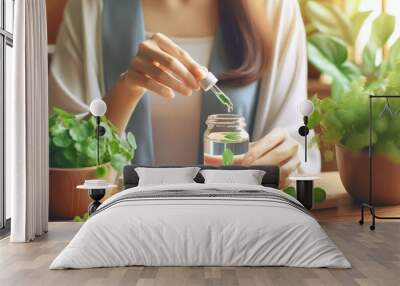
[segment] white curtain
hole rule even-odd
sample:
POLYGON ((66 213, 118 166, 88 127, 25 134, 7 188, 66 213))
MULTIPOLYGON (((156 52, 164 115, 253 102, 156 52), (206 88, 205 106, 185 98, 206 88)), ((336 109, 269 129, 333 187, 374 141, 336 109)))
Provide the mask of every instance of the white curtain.
POLYGON ((13 94, 6 99, 6 187, 11 189, 11 233, 10 242, 28 242, 48 231, 48 136, 47 127, 48 117, 47 50, 47 32, 45 0, 15 0, 14 45, 13 52, 14 60, 13 85, 13 94))

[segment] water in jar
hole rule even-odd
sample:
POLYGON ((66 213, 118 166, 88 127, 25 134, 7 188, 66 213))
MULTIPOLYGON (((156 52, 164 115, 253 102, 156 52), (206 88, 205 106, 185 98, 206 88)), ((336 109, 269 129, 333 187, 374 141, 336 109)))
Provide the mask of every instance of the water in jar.
POLYGON ((225 150, 228 149, 233 153, 233 165, 240 165, 242 162, 244 156, 247 152, 249 147, 249 137, 246 131, 238 131, 236 132, 213 132, 205 135, 204 142, 204 164, 217 166, 224 165, 223 156, 225 150))

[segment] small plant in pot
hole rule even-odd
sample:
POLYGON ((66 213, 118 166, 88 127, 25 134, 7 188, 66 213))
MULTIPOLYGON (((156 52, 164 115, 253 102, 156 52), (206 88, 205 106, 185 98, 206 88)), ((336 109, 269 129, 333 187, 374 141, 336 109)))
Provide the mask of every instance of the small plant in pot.
POLYGON ((96 162, 97 154, 96 123, 95 117, 91 117, 78 119, 75 115, 54 107, 54 113, 49 119, 49 156, 50 176, 49 211, 51 219, 69 219, 77 215, 84 214, 87 210, 88 205, 90 201, 86 192, 76 190, 76 186, 88 179, 98 178, 102 178, 110 182, 114 182, 124 166, 133 159, 136 146, 135 138, 132 133, 128 133, 126 138, 121 138, 113 125, 107 120, 105 116, 101 117, 101 125, 105 128, 106 132, 100 139, 99 144, 100 164, 98 167, 96 162))
MULTIPOLYGON (((377 59, 394 30, 395 24, 395 18, 387 14, 382 14, 373 21, 370 38, 362 52, 362 60, 356 61, 353 57, 349 57, 349 47, 339 38, 327 35, 317 34, 308 38, 308 60, 323 73, 327 75, 332 79, 331 96, 324 99, 313 98, 316 110, 311 117, 309 123, 311 128, 320 127, 321 133, 315 137, 314 143, 328 147, 335 144, 335 153, 327 150, 324 155, 325 160, 332 160, 335 155, 342 181, 346 189, 355 200, 368 202, 368 158, 369 136, 369 95, 384 95, 389 96, 400 95, 400 38, 395 42, 384 58, 379 64, 377 59)), ((373 100, 372 123, 372 137, 374 190, 372 201, 375 205, 389 205, 400 204, 400 179, 398 175, 400 171, 400 100, 395 98, 389 99, 382 98, 373 100)))

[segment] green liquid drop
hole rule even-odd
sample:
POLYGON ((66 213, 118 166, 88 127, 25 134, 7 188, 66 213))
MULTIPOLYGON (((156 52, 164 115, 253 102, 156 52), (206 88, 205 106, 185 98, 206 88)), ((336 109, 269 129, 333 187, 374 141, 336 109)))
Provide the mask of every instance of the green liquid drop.
POLYGON ((221 103, 227 107, 227 111, 230 112, 234 111, 233 110, 233 104, 229 97, 224 94, 225 93, 220 92, 215 94, 218 99, 221 103))

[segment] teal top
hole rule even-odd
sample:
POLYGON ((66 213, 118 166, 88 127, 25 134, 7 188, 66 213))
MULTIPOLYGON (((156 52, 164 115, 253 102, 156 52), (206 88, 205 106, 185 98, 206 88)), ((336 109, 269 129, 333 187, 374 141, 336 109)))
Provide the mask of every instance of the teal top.
MULTIPOLYGON (((102 39, 105 83, 106 91, 108 91, 115 85, 119 78, 120 74, 127 70, 132 57, 136 55, 140 43, 145 40, 145 31, 143 14, 140 0, 119 0, 117 5, 116 0, 103 0, 102 31, 102 39)), ((138 146, 138 149, 135 155, 134 163, 139 164, 154 164, 154 153, 151 114, 149 99, 149 95, 145 94, 140 101, 129 121, 126 131, 130 131, 135 134, 138 146)), ((252 134, 259 91, 259 82, 255 81, 247 85, 239 87, 224 85, 218 85, 231 99, 234 106, 234 113, 242 115, 245 119, 247 123, 247 129, 252 139, 252 134)), ((202 104, 199 130, 200 136, 198 159, 198 163, 202 163, 203 159, 203 133, 206 127, 205 121, 209 114, 215 114, 226 113, 226 109, 210 92, 204 92, 202 98, 202 104)), ((222 38, 221 32, 219 29, 215 36, 208 69, 217 76, 232 66, 231 62, 227 57, 224 51, 224 44, 222 38)))

